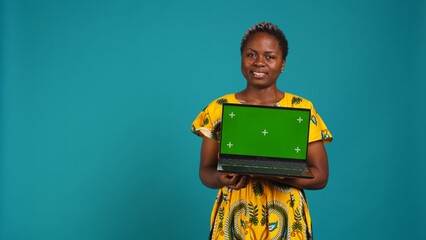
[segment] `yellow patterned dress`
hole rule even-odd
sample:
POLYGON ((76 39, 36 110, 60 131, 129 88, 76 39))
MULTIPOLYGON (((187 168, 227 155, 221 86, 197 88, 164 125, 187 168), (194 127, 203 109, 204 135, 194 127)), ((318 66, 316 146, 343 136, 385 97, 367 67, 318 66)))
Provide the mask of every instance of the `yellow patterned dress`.
MULTIPOLYGON (((225 239, 229 240, 240 239, 260 240, 269 239, 313 239, 312 235, 311 220, 305 195, 302 189, 298 189, 262 178, 252 178, 247 187, 239 190, 232 190, 226 187, 220 188, 211 215, 211 239, 225 239)), ((192 132, 200 136, 203 135, 218 141, 220 134, 222 103, 240 103, 233 94, 228 94, 213 101, 197 116, 192 125, 192 132)), ((311 116, 309 142, 321 140, 326 143, 331 142, 332 136, 310 101, 289 93, 285 93, 284 98, 275 105, 279 107, 287 107, 306 108, 311 110, 311 116)))

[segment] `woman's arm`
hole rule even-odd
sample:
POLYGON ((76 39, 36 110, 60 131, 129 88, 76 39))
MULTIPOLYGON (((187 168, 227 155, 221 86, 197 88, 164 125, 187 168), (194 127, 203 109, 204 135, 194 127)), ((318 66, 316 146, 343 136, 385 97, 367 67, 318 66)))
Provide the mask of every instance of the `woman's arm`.
POLYGON ((244 187, 248 184, 250 177, 236 174, 231 174, 219 173, 217 170, 218 153, 219 149, 219 143, 211 138, 203 137, 202 145, 201 150, 201 154, 199 174, 201 180, 204 185, 211 188, 221 188, 225 186, 225 185, 232 189, 236 190, 240 189, 244 187))
POLYGON ((284 183, 288 185, 302 189, 309 189, 311 190, 324 188, 327 184, 328 180, 328 159, 324 144, 322 141, 314 141, 316 142, 309 143, 307 161, 308 165, 314 176, 312 179, 292 178, 267 177, 271 180, 278 182, 284 183))

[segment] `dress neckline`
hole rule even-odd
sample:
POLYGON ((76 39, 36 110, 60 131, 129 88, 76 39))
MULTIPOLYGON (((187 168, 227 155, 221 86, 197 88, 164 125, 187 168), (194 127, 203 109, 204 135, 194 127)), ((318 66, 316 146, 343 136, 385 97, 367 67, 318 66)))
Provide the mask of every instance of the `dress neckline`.
MULTIPOLYGON (((286 98, 287 94, 286 92, 283 92, 283 98, 281 98, 278 102, 274 103, 275 104, 271 106, 278 107, 282 106, 282 104, 281 104, 284 100, 286 98)), ((233 100, 237 103, 241 104, 245 104, 247 103, 243 100, 239 99, 236 97, 236 93, 234 93, 233 95, 232 93, 233 100)))

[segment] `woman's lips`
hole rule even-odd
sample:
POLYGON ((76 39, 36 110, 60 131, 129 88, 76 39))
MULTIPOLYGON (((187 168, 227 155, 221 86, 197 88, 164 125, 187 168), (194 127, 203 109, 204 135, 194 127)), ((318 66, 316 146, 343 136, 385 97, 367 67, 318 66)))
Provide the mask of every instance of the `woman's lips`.
POLYGON ((255 78, 263 78, 266 74, 267 73, 261 72, 255 72, 253 71, 252 73, 255 78))

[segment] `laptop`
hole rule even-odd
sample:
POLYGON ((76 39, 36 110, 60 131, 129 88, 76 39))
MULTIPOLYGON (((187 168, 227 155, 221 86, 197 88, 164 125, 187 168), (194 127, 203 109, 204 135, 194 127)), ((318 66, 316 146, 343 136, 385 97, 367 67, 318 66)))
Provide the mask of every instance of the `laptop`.
POLYGON ((307 165, 307 160, 310 114, 310 109, 276 107, 223 103, 222 124, 218 164, 217 170, 220 172, 250 175, 263 175, 278 176, 300 178, 313 178, 313 174, 309 169, 307 165))

